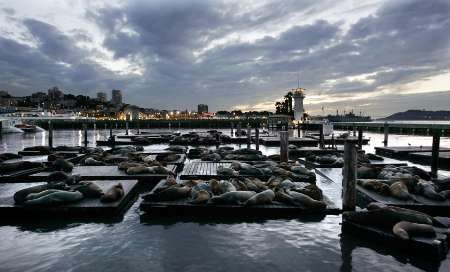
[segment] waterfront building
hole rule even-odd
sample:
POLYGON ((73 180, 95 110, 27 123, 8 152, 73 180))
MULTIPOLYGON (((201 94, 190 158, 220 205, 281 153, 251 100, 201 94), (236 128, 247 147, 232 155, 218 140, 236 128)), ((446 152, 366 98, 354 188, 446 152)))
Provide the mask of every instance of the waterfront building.
POLYGON ((207 113, 208 111, 208 105, 204 104, 198 104, 198 111, 197 109, 198 114, 207 113))
POLYGON ((121 90, 112 90, 112 92, 111 103, 117 106, 121 105, 122 103, 122 94, 121 90))
POLYGON ((293 89, 294 107, 294 120, 297 121, 303 121, 305 111, 304 108, 303 101, 305 97, 304 90, 305 92, 305 89, 298 87, 297 89, 293 89))
POLYGON ((104 92, 97 92, 97 99, 98 101, 103 103, 107 102, 107 94, 104 92))

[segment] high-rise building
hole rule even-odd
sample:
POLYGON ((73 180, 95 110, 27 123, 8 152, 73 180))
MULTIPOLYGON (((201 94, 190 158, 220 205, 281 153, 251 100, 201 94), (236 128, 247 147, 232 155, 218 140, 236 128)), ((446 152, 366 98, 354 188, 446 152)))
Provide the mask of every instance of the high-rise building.
POLYGON ((112 90, 112 92, 111 103, 112 103, 117 106, 122 104, 122 94, 121 90, 112 90))
POLYGON ((97 100, 101 102, 106 102, 107 100, 107 94, 104 92, 97 92, 97 100))
POLYGON ((303 101, 305 97, 303 88, 298 88, 294 90, 293 89, 294 107, 294 118, 296 121, 300 121, 303 120, 303 116, 305 111, 304 108, 303 101))
POLYGON ((197 112, 200 114, 208 112, 208 105, 204 104, 198 104, 198 108, 197 112))

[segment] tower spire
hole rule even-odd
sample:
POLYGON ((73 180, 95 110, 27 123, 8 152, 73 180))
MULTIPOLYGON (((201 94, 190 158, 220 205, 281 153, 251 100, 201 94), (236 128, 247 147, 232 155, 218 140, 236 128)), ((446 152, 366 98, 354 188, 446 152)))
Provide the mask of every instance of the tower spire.
POLYGON ((298 84, 298 88, 300 88, 299 85, 299 71, 297 74, 298 84))

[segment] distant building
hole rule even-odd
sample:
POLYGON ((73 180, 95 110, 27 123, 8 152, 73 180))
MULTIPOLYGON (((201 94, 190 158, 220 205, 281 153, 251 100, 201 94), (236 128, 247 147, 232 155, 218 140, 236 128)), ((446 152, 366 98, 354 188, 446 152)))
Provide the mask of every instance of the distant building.
POLYGON ((208 105, 204 104, 198 104, 198 111, 197 109, 198 114, 200 114, 208 112, 208 105))
POLYGON ((97 100, 104 103, 105 102, 107 102, 107 94, 104 92, 97 92, 97 100))
POLYGON ((293 90, 294 106, 294 120, 298 121, 302 121, 304 119, 304 115, 305 111, 304 108, 303 101, 305 97, 303 88, 298 88, 293 90))
POLYGON ((44 92, 36 92, 31 95, 30 100, 33 104, 37 104, 39 105, 47 101, 48 99, 48 95, 44 92))
POLYGON ((111 103, 117 106, 122 104, 122 94, 121 90, 112 90, 112 92, 111 103))
POLYGON ((140 119, 140 108, 136 106, 132 105, 128 105, 123 108, 123 115, 124 119, 129 121, 138 120, 140 119))
POLYGON ((54 87, 50 89, 48 89, 48 99, 51 101, 58 101, 62 99, 64 94, 62 93, 64 92, 60 91, 58 87, 54 87))

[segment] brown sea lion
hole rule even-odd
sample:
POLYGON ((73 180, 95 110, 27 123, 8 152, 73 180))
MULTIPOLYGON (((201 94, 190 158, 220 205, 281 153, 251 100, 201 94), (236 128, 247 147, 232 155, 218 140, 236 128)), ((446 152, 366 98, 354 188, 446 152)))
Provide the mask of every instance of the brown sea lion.
POLYGON ((155 193, 152 192, 142 196, 143 199, 147 201, 171 201, 185 198, 189 197, 191 190, 191 188, 187 186, 174 185, 159 192, 155 193))
POLYGON ((322 191, 317 185, 313 184, 309 184, 303 187, 296 186, 296 187, 289 189, 292 191, 301 193, 306 195, 318 201, 322 201, 323 197, 323 195, 322 191))
POLYGON ((250 191, 232 191, 220 195, 211 197, 211 198, 208 202, 208 204, 215 204, 234 205, 239 205, 245 202, 251 198, 252 197, 256 195, 256 192, 250 191))
POLYGON ((305 194, 293 191, 288 191, 286 192, 295 199, 293 200, 301 205, 298 206, 302 206, 309 209, 322 210, 326 208, 326 203, 322 201, 315 200, 307 195, 305 194))
POLYGON ((81 192, 85 198, 97 198, 102 196, 103 194, 103 192, 101 188, 96 184, 92 182, 88 181, 82 181, 77 184, 71 187, 73 190, 81 192))
POLYGON ((414 223, 406 221, 401 221, 394 225, 393 229, 392 230, 395 236, 396 236, 403 240, 408 240, 412 237, 435 237, 436 233, 434 229, 431 225, 425 224, 414 223))
POLYGON ((124 191, 123 187, 121 183, 118 183, 110 188, 101 196, 100 201, 103 202, 113 202, 117 201, 123 197, 124 195, 124 191))
POLYGON ((84 160, 84 165, 89 166, 102 166, 107 165, 102 161, 97 160, 91 157, 89 157, 84 160))
POLYGON ((403 182, 398 181, 389 186, 391 196, 398 199, 407 201, 408 200, 412 200, 415 198, 409 193, 408 188, 403 182))
POLYGON ((418 194, 422 195, 427 198, 438 201, 444 201, 446 197, 444 197, 437 192, 437 186, 430 181, 420 180, 417 184, 415 189, 418 194))
POLYGON ((209 193, 205 190, 199 190, 196 195, 195 199, 194 199, 188 202, 192 204, 203 204, 207 202, 211 198, 210 193, 209 193))
POLYGON ((275 193, 270 189, 269 189, 262 192, 256 194, 250 198, 245 202, 245 206, 261 205, 266 204, 271 204, 275 197, 275 193))
POLYGON ((213 193, 214 195, 218 195, 222 194, 220 183, 219 181, 215 179, 211 179, 209 182, 210 185, 213 193))
POLYGON ((358 179, 357 182, 357 184, 368 190, 370 190, 378 193, 382 195, 390 195, 390 189, 388 185, 380 181, 376 180, 368 179, 370 180, 364 180, 358 179))
POLYGON ((52 168, 57 171, 71 172, 72 171, 74 166, 73 163, 70 162, 64 159, 60 158, 54 161, 52 165, 52 168))
POLYGON ((446 199, 450 199, 450 190, 446 190, 439 192, 440 195, 446 199))
POLYGON ((129 175, 148 174, 153 173, 152 169, 149 168, 151 167, 148 167, 141 165, 139 166, 135 166, 127 168, 126 173, 129 175))

